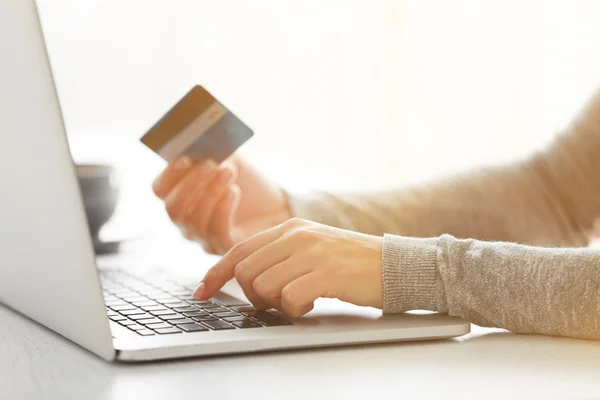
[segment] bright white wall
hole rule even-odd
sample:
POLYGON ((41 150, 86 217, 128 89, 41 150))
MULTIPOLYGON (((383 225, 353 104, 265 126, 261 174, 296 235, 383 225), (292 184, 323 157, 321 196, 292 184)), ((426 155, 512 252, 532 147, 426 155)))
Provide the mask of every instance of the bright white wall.
MULTIPOLYGON (((88 143, 99 137, 144 153, 136 143, 139 136, 193 84, 202 83, 256 131, 256 137, 243 149, 258 159, 299 164, 311 171, 324 170, 328 179, 369 187, 394 184, 521 155, 543 144, 565 123, 600 83, 600 0, 500 0, 328 1, 166 0, 39 0, 55 73, 70 135, 75 142, 88 143)), ((139 156, 126 155, 132 163, 139 156)))

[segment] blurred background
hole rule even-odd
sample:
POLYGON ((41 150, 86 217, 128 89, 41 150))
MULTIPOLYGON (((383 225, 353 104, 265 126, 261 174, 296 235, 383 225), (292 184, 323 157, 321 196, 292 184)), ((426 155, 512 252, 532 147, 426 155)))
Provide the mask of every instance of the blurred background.
POLYGON ((122 195, 118 216, 144 230, 148 213, 155 213, 160 204, 152 197, 149 185, 165 164, 139 143, 139 137, 194 84, 202 84, 255 131, 255 136, 241 151, 280 184, 300 190, 315 188, 364 190, 408 184, 484 164, 503 162, 525 155, 543 146, 567 124, 600 83, 600 53, 598 49, 600 0, 508 0, 320 1, 108 0, 39 0, 41 15, 74 158, 79 162, 105 162, 117 165, 122 176, 122 195))

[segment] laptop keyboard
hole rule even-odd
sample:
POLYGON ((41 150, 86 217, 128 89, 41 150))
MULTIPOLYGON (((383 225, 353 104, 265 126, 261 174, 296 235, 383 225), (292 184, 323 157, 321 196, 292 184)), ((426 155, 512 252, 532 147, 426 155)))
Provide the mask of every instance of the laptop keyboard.
POLYGON ((113 325, 118 324, 142 336, 164 335, 240 329, 258 328, 291 325, 289 321, 283 318, 275 311, 256 310, 251 305, 219 291, 213 298, 206 301, 195 300, 192 296, 193 288, 171 280, 141 278, 119 270, 105 270, 100 272, 107 314, 113 325))

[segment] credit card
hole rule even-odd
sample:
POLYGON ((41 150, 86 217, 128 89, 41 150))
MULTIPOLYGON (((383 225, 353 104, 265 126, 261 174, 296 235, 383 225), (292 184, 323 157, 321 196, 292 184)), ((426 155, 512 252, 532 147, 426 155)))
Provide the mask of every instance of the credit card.
POLYGON ((144 134, 140 141, 167 161, 183 156, 187 156, 194 160, 200 160, 210 158, 219 163, 226 159, 244 143, 253 136, 253 131, 205 89, 201 85, 196 85, 180 100, 151 128, 144 134))

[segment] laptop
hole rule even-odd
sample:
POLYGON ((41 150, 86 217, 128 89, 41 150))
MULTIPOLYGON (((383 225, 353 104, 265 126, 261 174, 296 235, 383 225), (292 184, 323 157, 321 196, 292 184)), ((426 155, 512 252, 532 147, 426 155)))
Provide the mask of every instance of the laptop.
POLYGON ((35 2, 31 0, 3 0, 0 4, 0 46, 2 50, 0 66, 0 136, 1 140, 0 175, 2 197, 0 207, 0 302, 106 360, 127 362, 318 347, 455 337, 468 333, 471 326, 463 320, 433 313, 409 313, 401 315, 383 315, 380 310, 354 306, 334 300, 318 300, 315 309, 306 316, 292 320, 274 310, 254 310, 246 300, 221 291, 204 303, 191 297, 192 286, 168 277, 169 265, 164 266, 164 275, 154 275, 150 278, 132 275, 125 264, 121 269, 99 266, 92 245, 80 192, 35 2))

